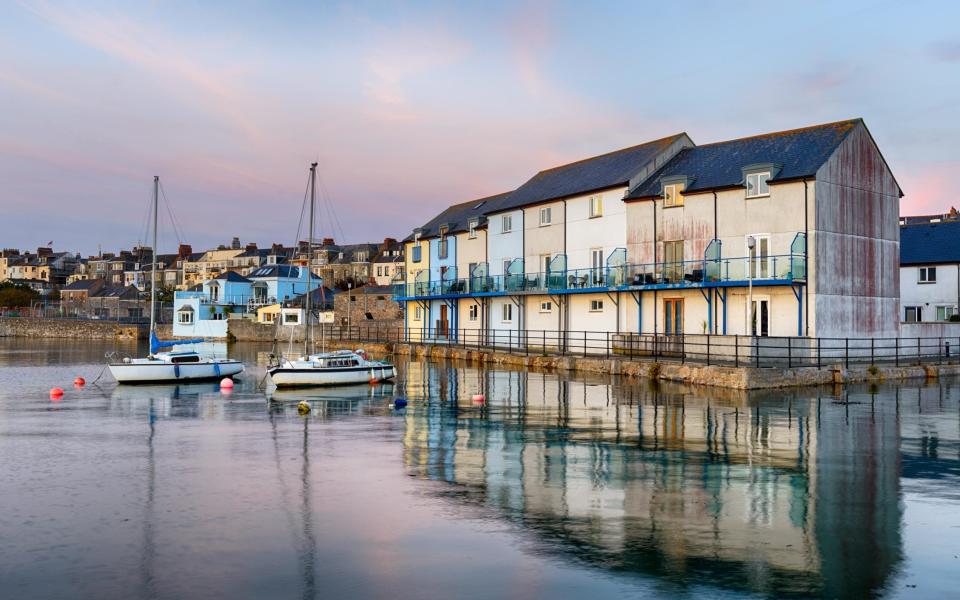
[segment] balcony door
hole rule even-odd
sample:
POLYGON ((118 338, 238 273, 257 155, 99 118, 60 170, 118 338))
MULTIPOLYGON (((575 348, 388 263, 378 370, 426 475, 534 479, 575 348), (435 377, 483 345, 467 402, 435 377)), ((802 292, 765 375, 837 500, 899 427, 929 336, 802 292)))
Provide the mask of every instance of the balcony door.
POLYGON ((603 248, 595 248, 590 250, 591 262, 591 282, 592 286, 599 286, 603 284, 604 253, 603 248))
POLYGON ((770 238, 769 234, 755 234, 747 237, 753 237, 755 241, 754 248, 749 248, 749 239, 746 243, 746 254, 749 258, 750 266, 750 278, 755 279, 766 279, 771 276, 770 267, 770 238))
POLYGON ((664 276, 667 283, 675 283, 681 281, 683 277, 684 243, 680 240, 675 241, 664 241, 664 276))

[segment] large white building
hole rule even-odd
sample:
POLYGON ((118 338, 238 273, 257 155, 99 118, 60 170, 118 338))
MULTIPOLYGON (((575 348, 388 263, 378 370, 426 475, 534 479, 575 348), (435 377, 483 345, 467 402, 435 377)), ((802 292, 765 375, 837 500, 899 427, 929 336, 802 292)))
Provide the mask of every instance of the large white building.
POLYGON ((897 336, 899 321, 899 202, 902 192, 862 119, 846 121, 698 146, 683 133, 542 171, 510 193, 455 205, 407 237, 407 282, 397 294, 407 302, 407 329, 410 337, 455 342, 466 336, 531 343, 539 337, 544 345, 569 345, 585 332, 679 336, 685 334, 834 337, 897 336), (475 248, 466 271, 458 252, 469 245, 484 244, 482 253, 475 248))

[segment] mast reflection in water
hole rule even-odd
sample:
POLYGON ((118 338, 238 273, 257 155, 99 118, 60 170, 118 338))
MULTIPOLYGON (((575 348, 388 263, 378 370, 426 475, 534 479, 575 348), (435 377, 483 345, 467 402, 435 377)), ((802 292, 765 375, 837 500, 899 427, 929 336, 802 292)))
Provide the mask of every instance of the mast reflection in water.
MULTIPOLYGON (((785 391, 755 393, 709 390, 709 398, 684 386, 644 383, 609 385, 603 380, 569 381, 547 374, 436 368, 420 363, 407 363, 406 385, 411 404, 406 413, 405 461, 416 476, 460 484, 454 499, 485 505, 536 537, 538 551, 560 554, 614 572, 654 575, 678 583, 704 583, 747 591, 835 597, 860 597, 883 588, 902 560, 899 438, 900 394, 878 401, 876 387, 843 394, 785 391), (478 406, 470 398, 484 392, 487 403, 478 406)), ((939 465, 910 457, 905 477, 939 465)), ((927 391, 936 396, 938 388, 910 391, 915 396, 927 391)))

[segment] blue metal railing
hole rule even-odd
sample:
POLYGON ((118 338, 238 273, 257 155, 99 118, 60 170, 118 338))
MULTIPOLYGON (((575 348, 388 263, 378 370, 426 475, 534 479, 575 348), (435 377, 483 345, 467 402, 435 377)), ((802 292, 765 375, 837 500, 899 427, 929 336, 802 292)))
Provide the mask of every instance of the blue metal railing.
POLYGON ((804 255, 790 254, 751 258, 743 257, 611 266, 601 268, 569 269, 559 272, 547 272, 495 275, 434 281, 424 281, 396 284, 394 290, 394 298, 405 298, 489 294, 505 294, 521 292, 561 293, 594 290, 699 287, 714 287, 742 283, 751 278, 757 284, 781 283, 789 285, 795 281, 805 280, 806 268, 804 255))

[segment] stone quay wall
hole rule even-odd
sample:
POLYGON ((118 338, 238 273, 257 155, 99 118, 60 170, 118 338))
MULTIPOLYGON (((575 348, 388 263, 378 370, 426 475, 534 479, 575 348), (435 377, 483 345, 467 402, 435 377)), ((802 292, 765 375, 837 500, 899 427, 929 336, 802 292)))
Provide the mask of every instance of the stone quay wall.
POLYGON ((658 380, 741 390, 754 390, 867 382, 872 383, 916 379, 935 379, 941 377, 960 375, 960 365, 954 364, 914 366, 879 366, 848 369, 839 364, 815 368, 764 368, 685 364, 638 359, 558 356, 529 356, 498 351, 472 350, 442 345, 379 343, 326 341, 327 350, 362 347, 375 357, 402 355, 433 360, 459 360, 480 364, 503 365, 525 368, 531 367, 562 372, 582 372, 658 380))
POLYGON ((50 318, 16 317, 0 317, 0 337, 21 337, 100 340, 127 340, 146 339, 149 327, 140 325, 120 324, 114 322, 94 320, 50 318))

